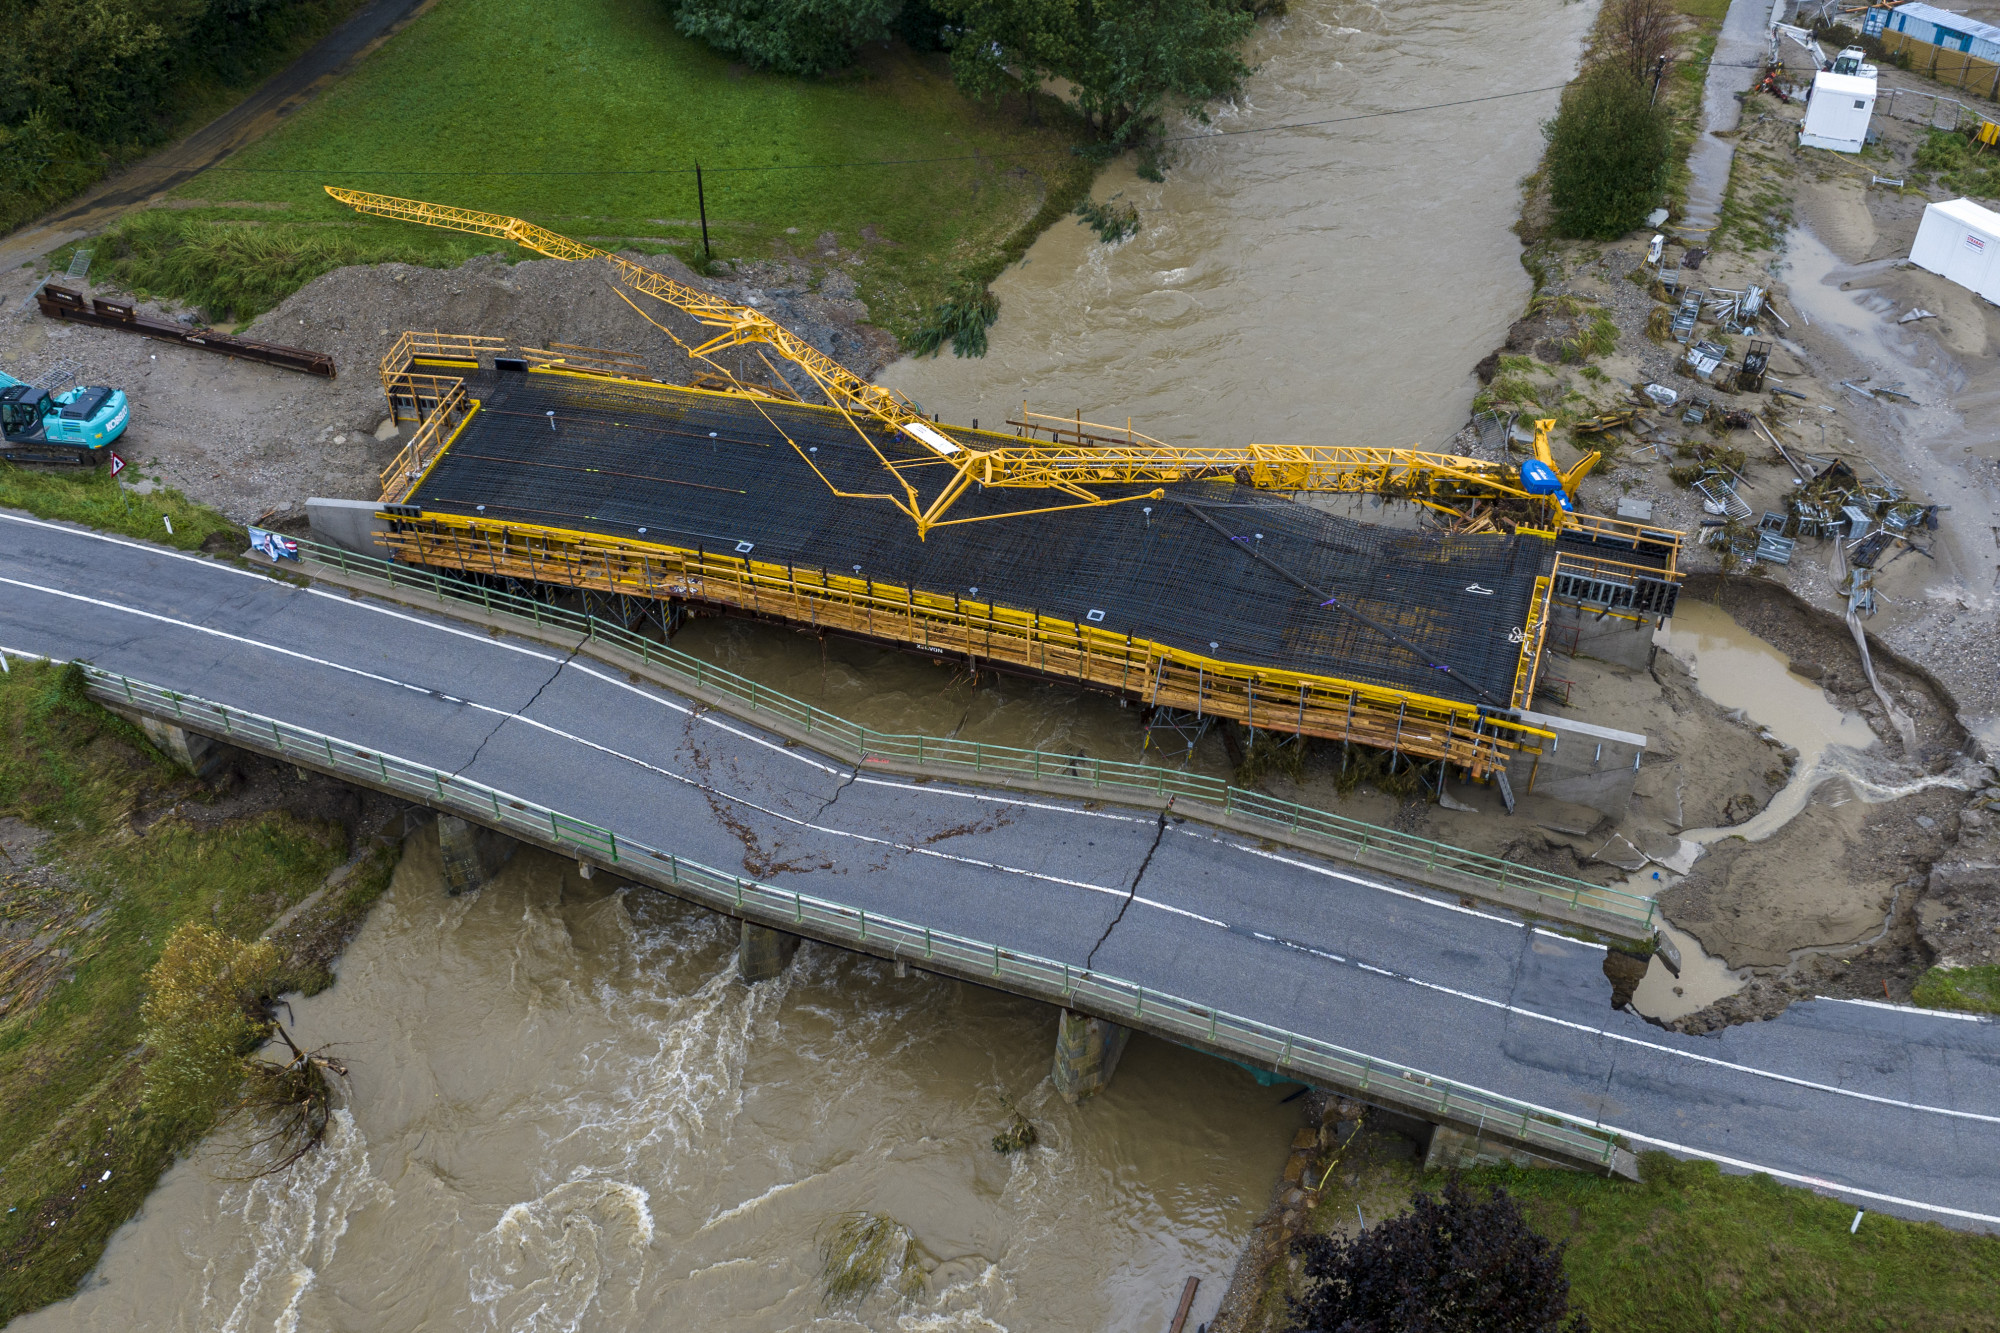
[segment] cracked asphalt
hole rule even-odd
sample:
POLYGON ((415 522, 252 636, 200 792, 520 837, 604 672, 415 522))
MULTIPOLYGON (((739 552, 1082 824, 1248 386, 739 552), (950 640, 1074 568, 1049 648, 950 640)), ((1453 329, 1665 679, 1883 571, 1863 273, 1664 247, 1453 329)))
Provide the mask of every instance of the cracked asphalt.
POLYGON ((837 762, 586 658, 332 588, 303 589, 210 560, 0 511, 0 650, 93 661, 100 666, 450 770, 704 863, 839 902, 1071 963, 1610 1127, 1635 1141, 1775 1173, 1871 1208, 1977 1227, 2000 1227, 2000 1024, 1830 999, 1796 1004, 1778 1019, 1696 1038, 1674 1035, 1611 1007, 1601 948, 1406 882, 1145 810, 904 779, 837 762))

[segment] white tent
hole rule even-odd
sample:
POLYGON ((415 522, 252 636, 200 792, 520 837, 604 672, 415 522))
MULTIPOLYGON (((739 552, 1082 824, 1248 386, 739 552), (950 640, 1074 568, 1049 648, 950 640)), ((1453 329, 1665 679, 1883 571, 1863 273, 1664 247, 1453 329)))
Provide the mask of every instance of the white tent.
POLYGON ((1965 199, 1958 199, 1927 205, 1909 259, 1918 266, 1942 276, 2000 305, 2000 214, 1965 199))
POLYGON ((1820 72, 1815 76, 1799 141, 1802 146, 1858 153, 1864 145, 1877 93, 1876 81, 1873 77, 1820 72))

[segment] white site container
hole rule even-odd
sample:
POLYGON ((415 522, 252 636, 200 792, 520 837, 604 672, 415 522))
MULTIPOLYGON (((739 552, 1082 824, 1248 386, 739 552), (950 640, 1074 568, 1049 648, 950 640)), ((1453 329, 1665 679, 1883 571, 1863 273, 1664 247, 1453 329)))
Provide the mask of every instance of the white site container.
POLYGON ((1927 205, 1909 259, 1920 267, 1938 274, 2000 305, 2000 214, 1963 198, 1927 205))
POLYGON ((1874 77, 1823 72, 1815 76, 1799 141, 1802 146, 1858 153, 1864 145, 1876 99, 1877 87, 1874 77))

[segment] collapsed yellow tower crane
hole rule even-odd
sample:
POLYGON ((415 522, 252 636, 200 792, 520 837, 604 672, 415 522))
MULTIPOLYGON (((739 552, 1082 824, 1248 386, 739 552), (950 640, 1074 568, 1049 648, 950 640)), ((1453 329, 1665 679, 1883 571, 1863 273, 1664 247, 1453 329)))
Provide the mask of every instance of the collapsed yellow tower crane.
MULTIPOLYGON (((1121 440, 1085 439, 1079 421, 1074 444, 1015 436, 1013 442, 987 449, 952 438, 926 420, 911 401, 850 371, 762 312, 723 300, 609 252, 513 217, 326 186, 328 195, 364 213, 512 241, 539 254, 568 261, 601 259, 614 266, 620 286, 674 306, 719 333, 688 352, 697 359, 744 344, 764 344, 805 372, 837 409, 866 417, 921 448, 915 458, 891 458, 861 431, 871 450, 902 486, 905 495, 855 496, 888 500, 915 522, 920 537, 945 524, 1024 516, 1021 512, 946 518, 954 503, 975 486, 1054 490, 1072 497, 1081 508, 1163 497, 1161 490, 1113 497, 1099 494, 1093 486, 1125 487, 1223 476, 1265 490, 1391 493, 1437 507, 1478 498, 1531 501, 1543 511, 1541 525, 1553 531, 1579 523, 1598 528, 1608 523, 1575 514, 1572 499, 1576 484, 1600 459, 1594 452, 1566 471, 1556 468, 1548 442, 1554 419, 1537 420, 1533 457, 1518 466, 1453 455, 1394 448, 1253 444, 1231 447, 1188 447, 1168 444, 1126 429, 1121 440), (952 474, 928 501, 915 483, 935 477, 940 463, 952 474)), ((1645 536, 1675 546, 1679 535, 1660 532, 1645 536)), ((813 460, 802 450, 799 455, 838 493, 813 460)))

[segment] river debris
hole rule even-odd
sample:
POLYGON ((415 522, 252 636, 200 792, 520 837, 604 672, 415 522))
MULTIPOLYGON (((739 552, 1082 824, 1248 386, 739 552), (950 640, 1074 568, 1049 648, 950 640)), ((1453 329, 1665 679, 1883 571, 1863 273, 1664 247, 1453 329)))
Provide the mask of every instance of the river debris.
POLYGON ((823 1223, 817 1236, 824 1298, 828 1305, 861 1299, 889 1279, 904 1300, 913 1300, 923 1292, 927 1274, 923 1261, 931 1256, 905 1225, 885 1214, 858 1210, 835 1214, 823 1223))
POLYGON ((1036 1146, 1039 1140, 1038 1132, 1032 1122, 1017 1109, 1010 1106, 1011 1118, 1009 1127, 992 1138, 991 1145, 994 1151, 1002 1155, 1010 1155, 1036 1146))

